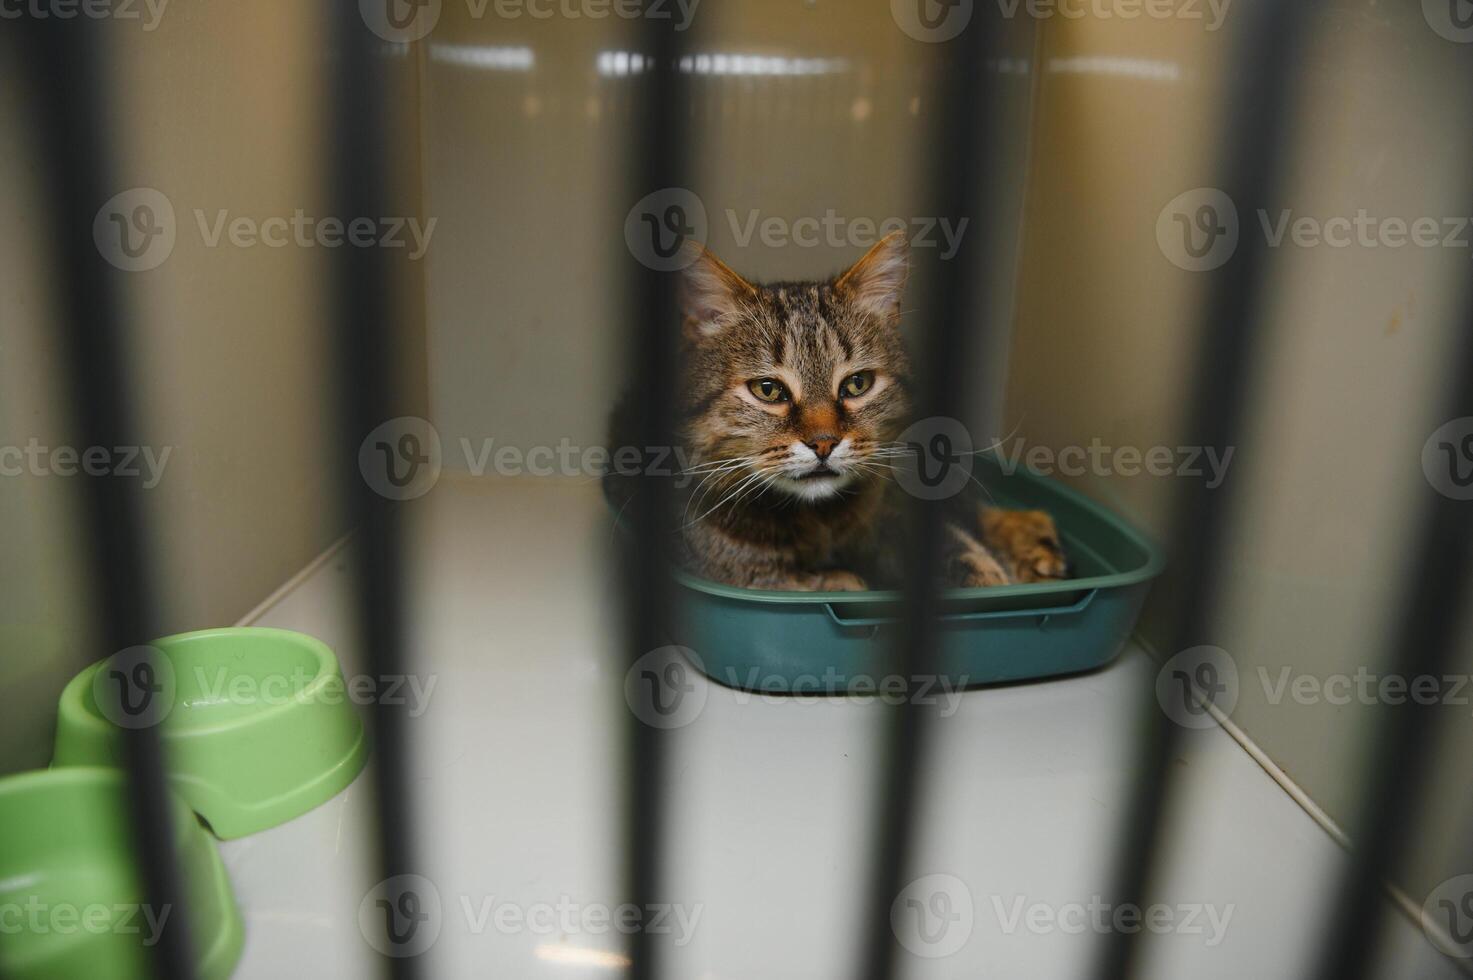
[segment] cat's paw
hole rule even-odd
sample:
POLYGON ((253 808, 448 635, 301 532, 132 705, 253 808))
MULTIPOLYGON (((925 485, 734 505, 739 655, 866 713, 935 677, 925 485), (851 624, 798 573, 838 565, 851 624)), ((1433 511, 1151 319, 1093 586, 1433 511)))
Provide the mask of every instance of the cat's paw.
POLYGON ((842 591, 851 592, 866 591, 868 587, 864 580, 854 573, 841 570, 831 570, 817 573, 813 577, 814 582, 813 591, 842 591))
POLYGON ((1050 515, 1042 511, 1019 511, 989 510, 982 515, 983 526, 989 542, 1006 557, 1014 579, 1022 583, 1050 581, 1068 578, 1069 563, 1063 550, 1055 523, 1050 515))

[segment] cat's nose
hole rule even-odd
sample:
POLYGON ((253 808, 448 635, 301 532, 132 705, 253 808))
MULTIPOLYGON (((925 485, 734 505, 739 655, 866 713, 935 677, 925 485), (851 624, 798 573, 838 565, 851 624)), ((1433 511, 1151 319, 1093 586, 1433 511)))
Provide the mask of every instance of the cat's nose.
POLYGON ((806 442, 807 446, 812 449, 821 462, 827 459, 839 441, 837 437, 828 434, 817 436, 806 442))

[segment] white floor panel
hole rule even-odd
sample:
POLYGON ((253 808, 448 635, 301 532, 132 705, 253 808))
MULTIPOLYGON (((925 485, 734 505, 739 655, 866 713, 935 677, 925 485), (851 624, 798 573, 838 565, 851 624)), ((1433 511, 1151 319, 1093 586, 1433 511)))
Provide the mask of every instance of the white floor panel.
MULTIPOLYGON (((430 975, 568 978, 617 976, 625 964, 619 930, 620 740, 625 712, 605 560, 610 524, 595 484, 547 480, 477 481, 447 478, 411 509, 414 596, 411 632, 420 715, 413 721, 419 869, 439 897, 438 935, 424 956, 430 975)), ((933 729, 912 879, 930 875, 901 907, 902 930, 925 956, 906 954, 906 976, 1057 980, 1083 975, 1099 940, 1096 903, 1108 893, 1109 850, 1131 781, 1128 738, 1137 692, 1150 691, 1151 662, 1133 647, 1113 666, 1088 676, 965 693, 933 729)), ((688 980, 806 980, 853 976, 863 947, 859 905, 872 856, 869 824, 883 706, 840 699, 782 700, 749 696, 698 678, 706 703, 692 724, 670 731, 669 903, 663 936, 672 976, 688 980)), ((1215 728, 1190 737, 1176 767, 1183 792, 1155 921, 1162 933, 1146 937, 1146 973, 1161 980, 1299 978, 1345 855, 1227 734, 1215 728)), ((378 957, 359 931, 359 909, 374 883, 366 868, 372 807, 368 781, 362 778, 329 804, 285 826, 221 847, 248 922, 241 978, 365 977, 378 957)), ((257 620, 318 635, 337 649, 349 674, 361 669, 351 643, 343 561, 327 561, 257 620)), ((1386 977, 1459 977, 1405 918, 1392 915, 1386 977)))

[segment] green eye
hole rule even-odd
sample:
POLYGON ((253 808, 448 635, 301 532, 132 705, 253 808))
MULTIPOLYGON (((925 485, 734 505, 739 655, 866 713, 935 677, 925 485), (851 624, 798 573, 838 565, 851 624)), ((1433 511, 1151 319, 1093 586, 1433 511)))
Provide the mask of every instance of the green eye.
POLYGON ((863 394, 872 387, 875 374, 871 371, 862 371, 854 374, 845 379, 840 386, 841 397, 857 397, 863 394))
POLYGON ((748 387, 752 394, 760 401, 767 403, 778 403, 788 401, 789 397, 788 391, 782 383, 774 379, 767 378, 750 381, 748 387))

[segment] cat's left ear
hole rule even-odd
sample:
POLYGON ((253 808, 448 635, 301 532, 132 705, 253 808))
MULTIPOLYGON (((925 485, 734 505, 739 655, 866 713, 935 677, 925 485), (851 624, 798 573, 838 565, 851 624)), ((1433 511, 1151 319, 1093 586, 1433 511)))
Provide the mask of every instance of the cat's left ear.
POLYGON ((886 319, 898 317, 902 292, 909 273, 909 245, 904 233, 896 230, 887 235, 878 242, 856 263, 836 280, 835 288, 853 304, 865 312, 886 319))

